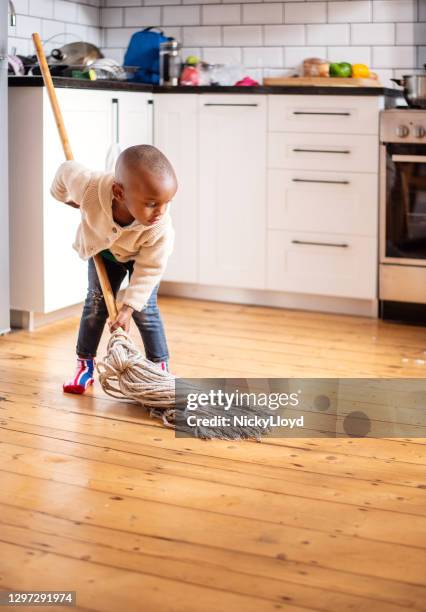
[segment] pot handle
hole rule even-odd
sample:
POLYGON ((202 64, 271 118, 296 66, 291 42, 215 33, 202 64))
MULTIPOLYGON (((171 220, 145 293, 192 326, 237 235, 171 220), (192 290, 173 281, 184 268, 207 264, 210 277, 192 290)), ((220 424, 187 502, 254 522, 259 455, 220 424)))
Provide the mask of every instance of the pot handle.
POLYGON ((404 87, 403 81, 402 79, 394 78, 389 79, 394 82, 401 87, 404 87))

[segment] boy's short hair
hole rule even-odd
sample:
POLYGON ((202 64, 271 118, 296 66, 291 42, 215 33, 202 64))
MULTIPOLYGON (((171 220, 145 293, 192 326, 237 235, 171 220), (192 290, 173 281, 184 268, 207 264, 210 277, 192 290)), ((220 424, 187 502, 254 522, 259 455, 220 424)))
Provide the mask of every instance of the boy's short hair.
POLYGON ((165 155, 158 149, 154 146, 146 144, 141 145, 137 145, 126 148, 118 157, 116 165, 116 175, 120 173, 121 168, 133 169, 135 170, 142 167, 152 173, 159 176, 176 176, 173 167, 165 155))

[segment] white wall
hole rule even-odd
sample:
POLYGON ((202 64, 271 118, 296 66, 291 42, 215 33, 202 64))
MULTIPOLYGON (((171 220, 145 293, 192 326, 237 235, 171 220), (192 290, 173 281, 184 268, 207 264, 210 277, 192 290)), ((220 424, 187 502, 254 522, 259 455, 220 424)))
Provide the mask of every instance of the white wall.
POLYGON ((259 80, 266 75, 276 75, 291 71, 302 59, 312 56, 323 57, 330 60, 366 63, 380 74, 382 81, 387 83, 390 77, 409 72, 426 62, 426 0, 303 0, 282 2, 251 0, 243 2, 228 0, 105 0, 101 12, 101 24, 104 29, 104 52, 121 62, 131 34, 146 25, 161 25, 167 34, 174 36, 185 44, 184 54, 195 54, 210 62, 225 62, 242 63, 250 74, 259 80))
MULTIPOLYGON (((7 62, 0 59, 0 175, 0 183, 1 187, 0 192, 0 333, 8 331, 10 326, 9 310, 10 306, 9 277, 9 231, 8 208, 8 166, 7 143, 8 138, 7 117, 7 62)), ((0 57, 5 54, 7 46, 7 4, 0 2, 0 57)))
POLYGON ((65 0, 13 0, 16 8, 17 20, 15 27, 9 26, 9 51, 16 47, 17 53, 25 55, 34 53, 31 36, 34 31, 38 31, 44 41, 55 35, 60 35, 52 39, 51 43, 46 45, 47 51, 64 43, 79 40, 83 40, 97 45, 101 45, 100 10, 101 0, 81 0, 77 1, 65 0))

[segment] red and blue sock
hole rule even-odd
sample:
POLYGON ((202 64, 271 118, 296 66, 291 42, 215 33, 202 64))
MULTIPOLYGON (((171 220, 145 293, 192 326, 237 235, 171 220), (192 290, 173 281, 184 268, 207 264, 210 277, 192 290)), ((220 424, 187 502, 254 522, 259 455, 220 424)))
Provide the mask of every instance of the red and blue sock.
POLYGON ((88 387, 94 383, 94 369, 95 359, 89 359, 77 358, 77 367, 73 379, 63 384, 63 389, 65 393, 82 394, 86 391, 88 387))

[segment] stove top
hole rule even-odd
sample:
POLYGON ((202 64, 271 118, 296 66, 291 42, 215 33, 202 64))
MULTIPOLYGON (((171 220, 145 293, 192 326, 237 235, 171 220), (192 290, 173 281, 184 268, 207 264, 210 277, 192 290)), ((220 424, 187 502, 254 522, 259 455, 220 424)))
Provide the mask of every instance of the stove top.
POLYGON ((426 109, 417 109, 409 107, 400 107, 385 110, 380 113, 380 141, 383 142, 426 144, 426 109))

